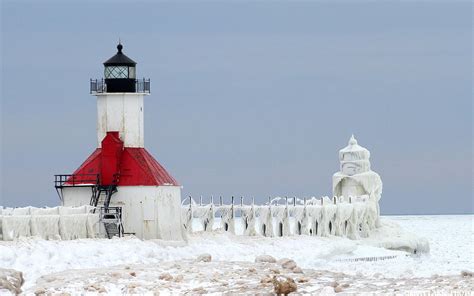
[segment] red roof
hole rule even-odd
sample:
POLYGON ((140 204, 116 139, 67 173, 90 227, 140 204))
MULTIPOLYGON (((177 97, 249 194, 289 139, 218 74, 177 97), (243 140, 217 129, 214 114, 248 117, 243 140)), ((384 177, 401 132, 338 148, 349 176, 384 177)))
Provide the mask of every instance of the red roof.
MULTIPOLYGON (((116 172, 119 176, 117 186, 150 186, 171 185, 178 186, 177 182, 153 157, 145 148, 134 148, 124 147, 119 158, 118 172, 116 172)), ((75 180, 76 184, 81 182, 80 175, 88 175, 90 180, 90 174, 101 174, 102 166, 109 164, 103 162, 102 148, 99 148, 94 151, 78 169, 74 173, 74 175, 78 175, 75 180)), ((101 176, 100 180, 104 180, 104 176, 101 176)), ((84 180, 84 183, 91 183, 84 180)))

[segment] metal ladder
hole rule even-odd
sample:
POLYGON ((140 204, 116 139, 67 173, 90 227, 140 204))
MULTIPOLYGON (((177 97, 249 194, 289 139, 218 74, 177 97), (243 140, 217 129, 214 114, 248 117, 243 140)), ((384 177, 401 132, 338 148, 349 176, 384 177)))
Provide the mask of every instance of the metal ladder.
POLYGON ((122 207, 104 207, 106 206, 100 208, 100 221, 104 226, 107 236, 110 240, 113 236, 123 237, 124 233, 122 222, 122 207))
POLYGON ((101 195, 105 194, 105 199, 103 199, 103 203, 104 207, 108 208, 109 206, 112 195, 117 192, 117 185, 99 185, 92 189, 92 194, 91 198, 90 205, 96 207, 100 204, 101 200, 101 195))

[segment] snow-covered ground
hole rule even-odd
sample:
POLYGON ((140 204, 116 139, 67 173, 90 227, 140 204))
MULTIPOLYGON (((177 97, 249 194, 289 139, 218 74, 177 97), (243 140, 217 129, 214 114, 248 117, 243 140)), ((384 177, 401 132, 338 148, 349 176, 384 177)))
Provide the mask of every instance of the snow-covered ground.
MULTIPOLYGON (((465 270, 473 271, 474 261, 474 215, 463 216, 391 216, 381 217, 385 221, 396 221, 405 229, 426 237, 430 244, 430 253, 418 255, 375 247, 367 241, 355 241, 338 237, 322 237, 298 236, 271 238, 241 236, 223 232, 214 232, 210 233, 198 232, 190 236, 187 244, 159 241, 142 241, 131 237, 119 239, 88 239, 68 241, 48 241, 32 238, 9 242, 0 242, 0 267, 22 271, 26 280, 22 290, 32 293, 49 281, 57 286, 68 286, 67 291, 84 291, 94 278, 90 276, 80 279, 82 273, 78 271, 59 272, 74 269, 95 269, 86 274, 96 274, 97 278, 105 276, 114 277, 109 273, 117 270, 118 274, 126 272, 131 268, 138 270, 154 270, 156 276, 164 272, 164 262, 169 265, 182 264, 182 271, 189 276, 174 286, 186 286, 199 288, 199 275, 203 272, 211 275, 219 271, 239 269, 239 262, 245 270, 252 268, 249 264, 254 261, 256 256, 266 254, 277 258, 291 258, 304 270, 306 276, 319 272, 324 271, 352 282, 358 279, 372 283, 393 284, 394 280, 410 278, 425 278, 430 283, 439 275, 456 277, 453 281, 461 280, 460 288, 466 288, 460 273, 465 270), (201 267, 196 269, 195 279, 192 278, 193 272, 189 270, 196 258, 203 253, 211 253, 212 261, 207 268, 201 267), (49 277, 40 278, 39 286, 34 287, 40 277, 55 273, 49 277), (103 268, 118 266, 111 269, 103 268)), ((324 284, 309 281, 301 285, 305 291, 311 291, 311 283, 323 290, 324 284)), ((128 275, 128 279, 116 282, 128 285, 136 278, 128 275)), ((472 287, 472 278, 468 278, 468 287, 472 287)), ((109 292, 113 291, 109 284, 105 289, 109 292)), ((218 281, 226 281, 221 274, 218 281)), ((256 283, 261 281, 260 277, 255 277, 256 283)), ((211 281, 215 276, 207 279, 211 281)))

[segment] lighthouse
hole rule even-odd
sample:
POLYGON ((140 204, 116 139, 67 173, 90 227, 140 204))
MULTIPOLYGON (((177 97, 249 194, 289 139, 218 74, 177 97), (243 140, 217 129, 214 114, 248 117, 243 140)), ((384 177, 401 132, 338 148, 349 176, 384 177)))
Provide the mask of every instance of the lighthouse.
POLYGON ((181 226, 181 188, 177 181, 158 162, 144 147, 144 98, 150 95, 150 79, 137 79, 136 62, 124 54, 123 45, 118 43, 116 54, 104 62, 104 79, 90 79, 90 93, 97 98, 97 148, 72 174, 62 175, 55 175, 55 186, 59 194, 63 206, 75 206, 90 205, 100 212, 102 227, 109 238, 115 235, 132 234, 143 239, 183 240, 185 235, 181 226))

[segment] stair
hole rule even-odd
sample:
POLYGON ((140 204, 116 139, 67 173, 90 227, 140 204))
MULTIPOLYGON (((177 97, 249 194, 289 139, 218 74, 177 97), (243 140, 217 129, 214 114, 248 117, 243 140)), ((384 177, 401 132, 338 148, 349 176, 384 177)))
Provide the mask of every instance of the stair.
POLYGON ((122 207, 101 207, 100 212, 100 222, 103 223, 106 233, 107 237, 110 239, 115 236, 122 237, 124 233, 123 229, 122 220, 122 207))
POLYGON ((104 226, 106 233, 107 237, 110 239, 115 236, 122 237, 124 233, 122 222, 122 207, 110 207, 110 202, 113 194, 117 192, 117 185, 98 185, 92 190, 92 194, 90 204, 91 205, 97 208, 100 205, 104 205, 100 207, 100 221, 104 226))
POLYGON ((92 194, 90 204, 91 205, 95 207, 102 204, 107 208, 109 207, 110 201, 113 194, 117 192, 117 186, 115 185, 100 185, 95 188, 94 187, 92 194))
POLYGON ((111 223, 104 223, 104 225, 106 232, 108 238, 110 239, 115 236, 122 237, 122 235, 121 224, 111 223))

